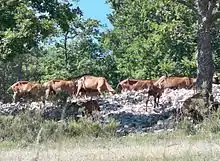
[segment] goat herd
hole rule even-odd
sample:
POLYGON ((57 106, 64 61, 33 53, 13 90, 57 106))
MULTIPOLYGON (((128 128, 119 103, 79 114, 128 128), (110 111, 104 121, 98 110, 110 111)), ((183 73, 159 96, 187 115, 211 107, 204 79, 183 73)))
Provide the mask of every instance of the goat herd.
MULTIPOLYGON (((103 91, 108 91, 112 95, 116 92, 107 81, 105 77, 99 77, 88 75, 84 75, 70 80, 51 80, 42 84, 36 83, 32 83, 28 81, 19 81, 15 83, 9 87, 8 91, 11 89, 13 92, 13 102, 16 102, 20 98, 26 95, 30 96, 33 99, 42 99, 43 101, 47 100, 50 95, 55 95, 57 92, 62 91, 66 92, 73 97, 76 98, 80 96, 96 96, 103 95, 103 91)), ((167 88, 186 88, 188 89, 193 87, 196 81, 196 78, 184 77, 169 77, 163 76, 156 80, 146 80, 130 79, 126 79, 120 82, 117 86, 122 91, 140 90, 144 90, 148 94, 147 96, 146 107, 150 96, 154 96, 154 107, 159 105, 159 99, 163 92, 167 88)))

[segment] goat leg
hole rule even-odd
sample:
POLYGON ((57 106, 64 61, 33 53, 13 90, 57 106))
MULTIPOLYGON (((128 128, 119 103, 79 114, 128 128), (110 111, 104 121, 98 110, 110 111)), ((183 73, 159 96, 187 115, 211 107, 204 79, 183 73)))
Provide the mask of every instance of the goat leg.
POLYGON ((154 97, 154 109, 157 105, 157 97, 154 97))
POLYGON ((14 93, 13 96, 13 103, 15 103, 17 99, 17 93, 14 93))
POLYGON ((101 87, 97 87, 98 92, 101 94, 102 97, 103 95, 101 91, 101 87))
POLYGON ((147 112, 147 108, 149 99, 149 95, 147 96, 146 105, 146 110, 147 112))
POLYGON ((160 97, 158 95, 157 100, 157 107, 159 107, 159 99, 160 97))
POLYGON ((80 81, 78 84, 76 96, 77 98, 79 94, 82 87, 82 83, 80 81))

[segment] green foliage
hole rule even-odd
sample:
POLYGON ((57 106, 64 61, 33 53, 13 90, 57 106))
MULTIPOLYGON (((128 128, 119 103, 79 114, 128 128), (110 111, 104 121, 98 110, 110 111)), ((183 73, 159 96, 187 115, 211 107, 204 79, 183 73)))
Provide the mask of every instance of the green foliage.
POLYGON ((80 119, 78 123, 74 122, 70 122, 72 123, 68 124, 67 131, 67 135, 70 136, 97 136, 101 135, 101 133, 103 130, 98 122, 94 122, 88 119, 80 119))
POLYGON ((197 128, 196 130, 194 123, 193 125, 192 121, 186 118, 180 122, 177 126, 177 129, 181 131, 186 135, 194 135, 198 134, 197 128))
POLYGON ((116 127, 119 125, 115 122, 117 121, 111 120, 109 123, 102 125, 98 122, 90 120, 92 119, 83 118, 78 121, 79 122, 70 121, 67 126, 65 130, 65 135, 69 136, 67 137, 82 136, 92 136, 96 137, 100 136, 101 137, 105 137, 114 136, 116 131, 116 127))
MULTIPOLYGON (((55 140, 57 140, 60 134, 58 130, 56 129, 59 129, 59 125, 56 121, 50 120, 51 121, 46 120, 45 119, 41 125, 40 125, 42 128, 41 139, 40 141, 55 140)), ((31 140, 34 141, 36 140, 31 140)))
POLYGON ((0 138, 4 140, 16 140, 14 141, 20 140, 24 140, 28 142, 30 142, 34 141, 39 131, 41 122, 43 120, 36 115, 34 116, 30 116, 27 114, 21 114, 20 117, 15 117, 15 118, 3 116, 0 117, 1 121, 0 122, 1 122, 0 127, 1 125, 1 131, 0 138))
MULTIPOLYGON (((43 55, 42 53, 43 49, 48 47, 47 41, 52 42, 53 38, 58 39, 58 35, 60 31, 65 32, 69 30, 71 23, 75 21, 78 17, 82 16, 82 12, 78 7, 73 9, 73 1, 53 1, 33 0, 29 1, 25 0, 18 1, 14 0, 6 1, 8 0, 2 0, 0 7, 0 62, 1 86, 5 87, 0 89, 1 97, 3 97, 3 93, 5 95, 5 88, 7 88, 16 81, 21 79, 25 80, 36 81, 40 81, 42 74, 51 74, 39 70, 39 66, 43 65, 40 60, 42 60, 43 55)), ((65 75, 67 72, 61 70, 61 68, 56 68, 57 74, 65 75)), ((48 63, 54 63, 54 60, 48 63)), ((61 62, 59 60, 56 65, 61 62)), ((50 77, 46 75, 46 78, 50 77)))
POLYGON ((115 135, 116 127, 118 127, 119 123, 112 119, 110 120, 109 121, 109 122, 103 126, 103 131, 106 136, 108 136, 111 135, 109 136, 115 135))
POLYGON ((191 60, 188 59, 190 58, 184 57, 183 58, 181 61, 181 64, 187 68, 187 70, 185 70, 184 69, 183 74, 188 76, 189 75, 193 75, 195 78, 196 74, 196 69, 195 71, 196 65, 196 59, 195 54, 191 60))
POLYGON ((6 97, 6 91, 9 86, 18 80, 24 80, 42 82, 52 79, 70 79, 75 76, 81 75, 85 73, 104 76, 111 79, 110 83, 114 82, 116 84, 118 80, 115 72, 116 66, 114 58, 110 55, 106 56, 106 51, 102 49, 99 39, 101 38, 101 33, 100 29, 105 26, 100 24, 100 22, 94 19, 84 19, 82 16, 82 12, 79 7, 73 8, 73 2, 67 1, 38 1, 34 0, 30 1, 23 0, 18 2, 16 1, 3 1, 0 7, 1 16, 0 17, 1 24, 0 31, 0 73, 2 77, 0 84, 2 87, 0 91, 3 100, 3 92, 6 97))
POLYGON ((216 113, 212 114, 207 118, 204 120, 200 126, 200 127, 199 131, 205 134, 206 133, 207 135, 207 132, 215 134, 219 134, 220 132, 220 113, 219 111, 216 113))
POLYGON ((189 135, 198 135, 198 134, 202 136, 204 135, 204 137, 208 135, 212 136, 217 135, 220 133, 220 124, 219 126, 220 118, 220 113, 218 109, 218 112, 214 112, 214 113, 207 115, 209 116, 202 115, 204 116, 204 120, 202 122, 195 124, 190 118, 186 118, 182 121, 177 124, 177 129, 183 132, 184 134, 189 135))
POLYGON ((196 33, 196 18, 193 12, 185 6, 168 0, 164 1, 160 0, 150 1, 145 0, 141 1, 135 0, 116 1, 110 0, 108 1, 113 8, 113 13, 108 16, 114 26, 114 29, 105 33, 102 41, 105 47, 113 51, 113 53, 116 57, 117 67, 120 74, 131 77, 140 78, 154 78, 167 72, 173 75, 187 74, 192 75, 196 67, 187 65, 195 63, 195 59, 193 59, 193 55, 195 55, 195 51, 196 41, 195 37, 196 33), (186 59, 190 62, 186 63, 181 62, 186 59), (184 73, 184 71, 189 71, 188 73, 184 73))
MULTIPOLYGON (((0 97, 6 96, 6 89, 12 84, 18 80, 25 80, 41 82, 55 78, 58 79, 68 79, 86 73, 93 75, 106 77, 112 86, 116 86, 119 80, 126 78, 153 79, 157 78, 164 74, 175 75, 196 76, 196 62, 197 34, 198 27, 195 12, 188 7, 175 1, 165 0, 155 0, 151 1, 145 0, 109 0, 105 1, 112 7, 112 12, 107 16, 114 27, 114 30, 107 30, 103 31, 104 26, 98 20, 92 19, 85 19, 82 12, 79 7, 73 8, 74 1, 65 0, 55 1, 31 0, 32 1, 22 0, 18 1, 14 0, 2 0, 0 7, 0 71, 1 78, 0 83, 0 97)), ((219 43, 218 20, 213 27, 213 39, 214 57, 216 69, 219 70, 219 43)))
POLYGON ((1 37, 0 41, 1 57, 2 60, 13 59, 16 55, 28 53, 34 48, 38 47, 39 43, 49 36, 51 36, 56 33, 59 28, 55 27, 55 25, 60 26, 61 29, 65 30, 68 26, 68 21, 73 20, 77 15, 76 10, 70 8, 71 4, 69 2, 65 3, 63 1, 57 2, 59 1, 53 1, 49 3, 46 1, 38 1, 34 0, 30 1, 25 0, 17 1, 12 0, 12 1, 3 0, 1 2, 0 11, 2 15, 0 19, 1 23, 0 32, 1 37))
POLYGON ((35 142, 39 132, 41 128, 43 130, 40 134, 40 141, 46 141, 50 140, 55 141, 61 137, 70 138, 80 136, 107 137, 114 136, 116 129, 118 124, 112 119, 109 123, 103 125, 98 122, 95 122, 89 119, 81 118, 78 122, 70 119, 64 122, 58 122, 51 120, 45 120, 39 115, 31 115, 31 113, 24 113, 14 117, 0 116, 0 129, 1 127, 0 136, 0 140, 21 141, 31 143, 35 142))

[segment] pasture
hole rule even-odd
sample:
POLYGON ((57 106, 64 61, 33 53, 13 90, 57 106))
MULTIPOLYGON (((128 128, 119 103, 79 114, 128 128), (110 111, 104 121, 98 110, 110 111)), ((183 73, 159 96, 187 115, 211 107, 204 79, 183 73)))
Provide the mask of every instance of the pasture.
MULTIPOLYGON (((220 73, 220 36, 219 23, 220 1, 203 0, 193 1, 180 0, 176 1, 162 0, 149 1, 131 0, 106 0, 101 2, 108 5, 110 13, 97 13, 107 18, 113 27, 110 27, 97 17, 87 16, 83 6, 78 1, 64 0, 55 1, 37 0, 28 1, 24 0, 2 0, 0 7, 1 14, 0 23, 0 114, 0 161, 65 161, 70 160, 89 161, 160 160, 175 160, 179 161, 192 160, 220 160, 220 145, 219 141, 220 125, 220 114, 219 110, 220 96, 220 83, 219 79, 220 73), (87 102, 87 98, 100 97, 87 102)), ((104 9, 95 3, 86 3, 93 13, 104 9)))
POLYGON ((117 123, 113 120, 104 126, 101 126, 95 122, 88 119, 81 119, 78 123, 70 120, 66 122, 44 121, 40 117, 30 118, 25 114, 18 116, 14 118, 1 116, 1 127, 0 136, 1 140, 0 145, 0 160, 9 161, 82 161, 137 161, 135 160, 144 161, 152 160, 161 161, 192 161, 209 160, 216 161, 220 159, 220 138, 219 113, 211 118, 205 120, 201 123, 195 126, 186 120, 178 124, 176 128, 170 131, 164 130, 146 133, 136 134, 131 134, 122 137, 115 134, 117 123))
POLYGON ((179 131, 174 132, 163 132, 156 134, 136 135, 132 135, 118 138, 114 137, 108 138, 79 137, 68 139, 63 138, 55 142, 46 142, 42 144, 35 143, 25 146, 13 143, 5 142, 1 142, 0 147, 1 147, 0 154, 0 160, 9 161, 57 161, 127 161, 137 161, 135 160, 144 161, 187 161, 194 160, 192 161, 209 160, 216 161, 220 159, 220 147, 219 136, 215 135, 202 135, 188 136, 184 135, 179 131))
MULTIPOLYGON (((21 112, 15 115, 0 116, 0 160, 9 161, 42 161, 69 161, 88 161, 92 160, 103 161, 117 161, 148 160, 169 161, 175 160, 179 161, 198 160, 220 160, 220 146, 219 137, 220 128, 219 119, 220 113, 218 112, 205 118, 202 123, 194 124, 186 119, 171 128, 166 126, 153 130, 147 132, 143 130, 147 123, 153 127, 152 120, 156 123, 161 122, 161 118, 159 114, 151 113, 152 111, 147 112, 141 105, 145 105, 144 97, 139 92, 133 92, 125 93, 104 97, 100 104, 102 115, 105 115, 107 111, 113 112, 120 110, 124 111, 123 115, 119 115, 119 120, 110 120, 104 123, 83 117, 76 121, 69 116, 59 121, 47 118, 43 118, 41 114, 31 108, 23 113, 21 112), (118 127, 125 131, 128 126, 127 130, 134 133, 127 134, 125 137, 117 134, 118 127), (142 131, 132 131, 134 127, 138 128, 143 126, 142 131), (128 115, 129 113, 128 106, 133 112, 133 116, 128 115), (143 114, 138 116, 138 110, 142 110, 143 114), (112 111, 110 107, 114 108, 112 111)), ((181 89, 177 90, 172 90, 161 97, 162 103, 171 96, 179 97, 169 103, 174 104, 171 102, 178 102, 179 98, 186 96, 185 91, 189 96, 190 91, 186 89, 181 89)), ((24 103, 17 106, 28 106, 24 103)), ((66 117, 70 111, 66 109, 66 117)), ((63 105, 58 107, 62 111, 63 105)), ((218 89, 216 85, 214 92, 218 89)), ((57 118, 63 118, 61 115, 57 118)))

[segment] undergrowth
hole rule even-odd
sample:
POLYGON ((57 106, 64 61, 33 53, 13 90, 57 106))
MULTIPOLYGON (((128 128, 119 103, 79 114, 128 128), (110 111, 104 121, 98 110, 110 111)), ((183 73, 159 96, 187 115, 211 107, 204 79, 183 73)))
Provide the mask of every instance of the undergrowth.
POLYGON ((23 113, 14 117, 10 116, 0 116, 0 141, 13 141, 17 142, 17 141, 21 142, 22 141, 28 143, 33 143, 36 139, 40 130, 41 130, 40 138, 39 142, 48 141, 50 140, 55 141, 62 137, 70 138, 80 136, 80 137, 84 136, 101 137, 113 137, 115 134, 117 123, 113 120, 106 124, 102 124, 97 121, 93 121, 87 118, 82 118, 77 121, 77 123, 74 119, 70 119, 61 121, 47 120, 43 119, 40 115, 36 115, 30 116, 29 113, 23 113))
MULTIPOLYGON (((97 121, 83 117, 77 121, 72 118, 60 121, 49 120, 45 120, 40 114, 35 113, 34 115, 30 113, 26 112, 15 116, 0 116, 0 141, 3 142, 11 141, 15 142, 34 143, 37 139, 37 142, 58 141, 66 138, 69 139, 77 137, 96 137, 112 138, 116 137, 116 131, 118 124, 116 121, 112 120, 107 123, 103 124, 97 121)), ((208 138, 206 137, 213 138, 220 136, 220 113, 219 111, 205 118, 202 122, 195 124, 191 120, 185 119, 177 124, 176 128, 172 131, 161 132, 152 137, 151 133, 148 133, 148 140, 155 138, 155 140, 171 139, 174 138, 190 136, 196 138, 208 138)))

